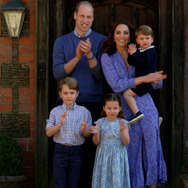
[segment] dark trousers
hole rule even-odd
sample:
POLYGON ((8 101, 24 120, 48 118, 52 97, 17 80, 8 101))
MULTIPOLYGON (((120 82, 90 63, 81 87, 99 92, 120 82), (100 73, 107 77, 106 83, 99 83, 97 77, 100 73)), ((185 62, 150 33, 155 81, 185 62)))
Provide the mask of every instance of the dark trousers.
POLYGON ((59 144, 56 143, 55 146, 54 150, 53 169, 53 176, 54 188, 77 188, 79 180, 83 157, 82 156, 82 146, 67 146, 59 144))

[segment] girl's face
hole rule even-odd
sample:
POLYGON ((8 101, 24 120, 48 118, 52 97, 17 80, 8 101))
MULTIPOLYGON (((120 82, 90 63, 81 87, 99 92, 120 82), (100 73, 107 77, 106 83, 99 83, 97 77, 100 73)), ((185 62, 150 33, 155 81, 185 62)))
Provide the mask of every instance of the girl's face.
POLYGON ((116 120, 119 113, 121 109, 121 107, 120 107, 118 102, 116 101, 107 101, 105 105, 104 107, 103 105, 103 110, 105 111, 108 121, 114 121, 116 120))
POLYGON ((123 47, 127 47, 128 44, 130 40, 130 32, 128 26, 124 24, 119 24, 116 28, 114 32, 114 40, 116 44, 116 48, 123 47))

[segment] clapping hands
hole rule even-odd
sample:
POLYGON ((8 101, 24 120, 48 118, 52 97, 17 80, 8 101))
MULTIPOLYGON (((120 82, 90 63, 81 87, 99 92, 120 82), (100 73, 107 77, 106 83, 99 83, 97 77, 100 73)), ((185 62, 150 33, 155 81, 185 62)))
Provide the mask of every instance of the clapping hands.
POLYGON ((82 132, 86 130, 87 129, 86 118, 84 118, 84 120, 80 127, 80 129, 82 132))
POLYGON ((97 122, 96 126, 90 126, 89 128, 91 133, 95 134, 99 134, 100 132, 99 126, 99 122, 97 122))
POLYGON ((60 115, 60 122, 63 126, 66 120, 67 113, 65 112, 61 114, 60 115))

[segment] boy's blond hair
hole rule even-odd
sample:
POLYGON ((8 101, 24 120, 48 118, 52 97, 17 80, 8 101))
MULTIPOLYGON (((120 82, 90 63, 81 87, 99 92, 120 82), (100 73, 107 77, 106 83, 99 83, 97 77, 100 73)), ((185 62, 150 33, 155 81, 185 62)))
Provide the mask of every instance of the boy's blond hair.
POLYGON ((61 91, 64 85, 66 85, 70 88, 68 89, 72 89, 78 91, 79 90, 79 86, 77 80, 75 78, 69 77, 67 77, 59 81, 58 86, 59 91, 61 91))
POLYGON ((151 35, 152 38, 154 38, 154 34, 152 28, 150 26, 146 25, 141 25, 141 27, 140 25, 138 29, 136 29, 135 35, 136 39, 140 33, 141 34, 146 35, 146 36, 151 35))

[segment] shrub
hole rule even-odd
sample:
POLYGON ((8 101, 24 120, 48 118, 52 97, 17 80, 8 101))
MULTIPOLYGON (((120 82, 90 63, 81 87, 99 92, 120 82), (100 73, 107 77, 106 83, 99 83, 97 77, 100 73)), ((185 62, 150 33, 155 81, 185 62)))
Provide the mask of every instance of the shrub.
POLYGON ((24 155, 23 151, 21 147, 15 140, 8 136, 4 134, 0 134, 0 176, 15 176, 22 175, 23 173, 24 159, 24 155))

